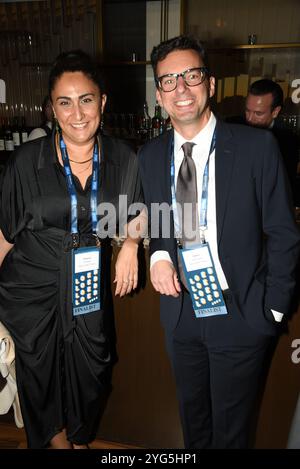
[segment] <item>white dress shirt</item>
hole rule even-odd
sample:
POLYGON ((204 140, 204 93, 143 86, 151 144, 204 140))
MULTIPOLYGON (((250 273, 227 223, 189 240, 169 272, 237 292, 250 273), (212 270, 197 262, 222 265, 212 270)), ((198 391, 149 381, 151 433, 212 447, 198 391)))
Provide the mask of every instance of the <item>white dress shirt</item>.
MULTIPOLYGON (((228 284, 220 262, 218 253, 217 236, 216 213, 215 173, 215 150, 210 154, 209 167, 208 200, 207 211, 207 228, 205 231, 205 239, 209 244, 217 275, 221 289, 224 290, 228 289, 228 284)), ((213 113, 211 113, 209 120, 204 128, 191 140, 194 144, 192 156, 196 166, 197 176, 197 182, 198 198, 202 193, 202 188, 203 174, 208 157, 213 134, 216 124, 216 119, 213 113)), ((174 129, 174 152, 175 180, 175 188, 177 182, 178 172, 184 156, 182 146, 187 140, 174 129)), ((152 254, 150 261, 150 270, 156 262, 160 260, 166 260, 172 263, 169 253, 163 250, 158 250, 152 254)), ((283 314, 272 310, 272 312, 276 321, 281 321, 283 314)), ((179 230, 175 225, 175 232, 179 230)), ((198 203, 200 207, 200 199, 198 203)))

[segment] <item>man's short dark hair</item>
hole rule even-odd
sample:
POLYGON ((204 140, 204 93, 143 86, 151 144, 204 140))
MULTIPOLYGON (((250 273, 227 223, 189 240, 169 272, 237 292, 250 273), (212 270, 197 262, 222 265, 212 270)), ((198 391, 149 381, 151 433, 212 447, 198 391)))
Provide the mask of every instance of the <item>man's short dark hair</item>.
POLYGON ((150 57, 155 79, 157 76, 157 63, 165 59, 168 54, 176 50, 192 50, 196 51, 203 63, 205 67, 209 68, 208 65, 207 55, 205 50, 201 42, 195 38, 191 36, 187 36, 181 35, 165 41, 161 43, 157 46, 153 48, 150 57))
POLYGON ((283 103, 283 93, 282 89, 279 84, 269 79, 262 79, 256 81, 252 83, 249 89, 249 94, 256 96, 260 96, 271 93, 273 98, 272 107, 272 111, 278 106, 282 107, 283 103))

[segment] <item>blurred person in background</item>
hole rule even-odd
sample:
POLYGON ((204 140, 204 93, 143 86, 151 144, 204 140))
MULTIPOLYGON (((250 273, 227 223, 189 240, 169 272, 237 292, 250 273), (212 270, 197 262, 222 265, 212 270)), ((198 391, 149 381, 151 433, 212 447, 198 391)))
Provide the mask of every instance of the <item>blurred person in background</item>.
POLYGON ((40 126, 32 130, 29 135, 27 141, 30 141, 47 135, 51 135, 52 130, 53 126, 53 118, 54 118, 52 105, 51 100, 49 96, 46 96, 43 101, 42 106, 42 111, 41 113, 42 117, 42 121, 40 126))
POLYGON ((278 121, 278 117, 283 107, 283 92, 281 86, 277 83, 269 79, 263 79, 255 81, 251 85, 246 99, 245 110, 245 120, 248 125, 268 129, 273 133, 278 143, 285 166, 291 187, 294 206, 300 206, 300 201, 299 186, 297 189, 297 170, 299 155, 299 146, 300 144, 298 136, 290 129, 281 125, 278 121))

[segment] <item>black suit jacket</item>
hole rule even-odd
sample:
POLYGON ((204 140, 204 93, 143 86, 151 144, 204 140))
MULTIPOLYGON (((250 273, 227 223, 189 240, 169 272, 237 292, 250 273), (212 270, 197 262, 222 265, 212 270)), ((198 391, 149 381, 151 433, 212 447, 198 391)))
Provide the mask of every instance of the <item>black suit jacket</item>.
MULTIPOLYGON (((284 313, 288 312, 295 281, 294 274, 299 251, 299 231, 295 223, 287 180, 277 143, 270 132, 239 125, 217 121, 215 162, 217 235, 219 258, 230 289, 234 295, 237 306, 248 323, 260 333, 270 335, 276 333, 277 325, 270 315, 265 313, 271 309, 284 313)), ((141 176, 145 199, 149 211, 153 203, 171 203, 170 165, 173 135, 173 130, 147 143, 140 151, 139 159, 141 176)), ((182 295, 178 298, 161 295, 161 317, 163 325, 171 331, 176 326, 181 310, 182 295)), ((172 213, 170 237, 162 238, 162 219, 158 225, 159 236, 150 240, 150 255, 159 249, 168 251, 177 269, 176 241, 174 237, 172 213)))
MULTIPOLYGON (((297 170, 300 141, 299 137, 289 128, 280 126, 277 119, 275 119, 273 127, 267 130, 273 133, 278 143, 290 184, 294 206, 298 206, 300 203, 300 197, 299 188, 297 182, 297 170)), ((226 119, 226 122, 240 124, 249 125, 244 117, 240 116, 233 116, 226 119)))

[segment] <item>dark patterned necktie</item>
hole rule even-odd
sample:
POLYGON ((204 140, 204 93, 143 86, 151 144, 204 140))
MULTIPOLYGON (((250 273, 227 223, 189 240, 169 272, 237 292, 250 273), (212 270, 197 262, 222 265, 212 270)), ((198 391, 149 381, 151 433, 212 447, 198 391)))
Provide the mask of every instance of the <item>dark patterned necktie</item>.
MULTIPOLYGON (((183 247, 187 247, 193 244, 197 244, 200 242, 198 210, 197 205, 198 199, 197 188, 196 167, 192 157, 192 154, 194 143, 190 142, 186 142, 182 146, 184 157, 178 173, 176 189, 176 201, 179 206, 179 220, 181 228, 181 242, 183 247)), ((182 282, 185 286, 187 288, 182 266, 181 258, 178 251, 178 260, 180 276, 182 282)))

